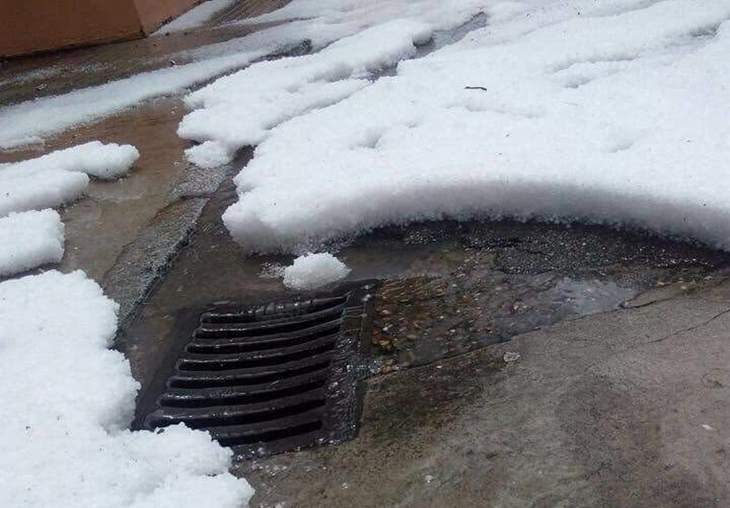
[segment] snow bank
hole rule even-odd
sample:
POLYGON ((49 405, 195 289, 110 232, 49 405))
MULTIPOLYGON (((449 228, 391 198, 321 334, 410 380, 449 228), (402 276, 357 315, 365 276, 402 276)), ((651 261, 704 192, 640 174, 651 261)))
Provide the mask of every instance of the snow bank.
POLYGON ((241 147, 260 143, 272 127, 286 120, 310 110, 327 106, 341 100, 366 86, 368 82, 360 78, 371 72, 384 68, 416 53, 416 45, 426 42, 431 36, 431 26, 419 22, 395 20, 338 41, 316 54, 264 62, 224 78, 186 97, 187 106, 200 108, 185 116, 178 129, 178 135, 184 138, 208 143, 187 150, 188 159, 209 168, 212 162, 227 161, 241 147))
POLYGON ((297 290, 310 290, 335 282, 344 278, 349 274, 351 270, 334 256, 328 253, 311 253, 294 259, 293 264, 285 269, 283 282, 286 287, 297 290))
POLYGON ((57 206, 78 199, 85 191, 88 185, 89 175, 108 180, 117 178, 127 173, 139 156, 137 149, 131 145, 105 144, 98 141, 93 141, 88 143, 57 151, 38 158, 11 164, 0 165, 0 217, 9 213, 57 206))
POLYGON ((240 199, 223 216, 234 238, 250 249, 296 251, 338 237, 389 224, 431 219, 479 217, 582 221, 632 226, 698 239, 718 247, 730 248, 730 173, 725 169, 730 158, 730 107, 728 55, 730 48, 730 3, 725 0, 606 1, 578 0, 567 3, 539 1, 494 4, 488 26, 454 45, 417 60, 400 63, 397 76, 383 78, 337 104, 294 118, 267 132, 252 161, 236 178, 240 199))
POLYGON ((121 353, 107 349, 115 336, 117 305, 103 295, 100 287, 79 271, 67 275, 53 271, 0 283, 0 381, 4 388, 0 394, 0 412, 3 422, 0 445, 0 483, 0 506, 45 508, 116 507, 237 508, 245 506, 253 491, 246 482, 235 478, 227 472, 231 452, 212 442, 208 434, 176 426, 159 433, 125 431, 132 417, 138 384, 131 376, 129 364, 121 353))
POLYGON ((62 259, 64 251, 64 227, 58 214, 53 210, 44 210, 13 214, 0 219, 0 276, 5 276, 28 270, 47 263, 58 262, 62 259))
POLYGON ((153 33, 154 36, 183 31, 198 27, 204 24, 216 14, 234 4, 238 0, 207 0, 177 18, 166 24, 153 33))

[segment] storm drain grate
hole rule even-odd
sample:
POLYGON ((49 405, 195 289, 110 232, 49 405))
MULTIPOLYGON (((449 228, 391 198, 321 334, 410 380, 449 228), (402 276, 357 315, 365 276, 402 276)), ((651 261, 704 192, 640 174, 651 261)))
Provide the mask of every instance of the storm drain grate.
POLYGON ((207 430, 221 444, 234 447, 237 453, 246 456, 273 454, 324 443, 337 443, 354 437, 359 409, 357 359, 360 345, 369 343, 361 340, 366 319, 369 296, 375 288, 370 284, 360 284, 335 293, 251 306, 220 305, 196 314, 196 322, 188 326, 188 332, 168 368, 162 368, 139 404, 137 426, 151 430, 181 423, 191 428, 207 430))

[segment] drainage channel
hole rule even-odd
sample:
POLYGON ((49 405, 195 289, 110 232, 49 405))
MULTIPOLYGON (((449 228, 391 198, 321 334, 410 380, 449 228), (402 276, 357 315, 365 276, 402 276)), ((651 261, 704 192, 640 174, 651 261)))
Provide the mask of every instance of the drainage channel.
POLYGON ((264 456, 326 443, 340 443, 355 436, 361 399, 357 367, 370 338, 363 338, 372 305, 371 297, 375 287, 373 282, 350 284, 333 292, 253 305, 218 304, 201 311, 187 311, 175 331, 173 350, 139 401, 135 427, 151 430, 182 423, 191 428, 206 430, 222 445, 233 447, 239 457, 264 456))
POLYGON ((292 256, 249 256, 231 238, 220 217, 238 195, 229 178, 211 195, 193 231, 117 343, 129 359, 135 376, 142 384, 136 428, 156 428, 180 422, 212 432, 223 442, 238 449, 239 456, 250 457, 329 442, 338 443, 356 434, 359 381, 364 377, 455 358, 534 329, 593 313, 608 312, 647 292, 692 290, 725 276, 730 266, 728 255, 700 247, 598 226, 563 225, 513 222, 445 221, 379 229, 338 248, 338 255, 351 269, 351 281, 379 281, 375 297, 365 306, 346 296, 347 291, 361 291, 358 284, 323 293, 300 295, 287 293, 279 279, 261 276, 267 266, 291 264, 292 256), (320 298, 335 298, 334 310, 320 307, 320 298), (238 306, 221 302, 270 302, 266 305, 238 306), (346 324, 353 313, 361 316, 357 326, 346 324), (337 359, 343 367, 337 374, 331 359, 337 359), (337 399, 337 387, 350 394, 337 399), (344 325, 340 325, 336 314, 341 311, 344 325), (300 418, 315 414, 319 419, 300 418))

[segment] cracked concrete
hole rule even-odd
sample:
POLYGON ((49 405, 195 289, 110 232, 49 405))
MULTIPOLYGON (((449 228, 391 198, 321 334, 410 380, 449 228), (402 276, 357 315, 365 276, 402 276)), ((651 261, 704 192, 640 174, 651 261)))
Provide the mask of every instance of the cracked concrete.
POLYGON ((697 293, 710 299, 681 295, 638 308, 627 308, 568 321, 515 337, 510 341, 415 369, 370 379, 359 439, 335 448, 322 448, 239 465, 239 471, 259 487, 253 506, 340 507, 416 506, 421 507, 646 507, 681 508, 726 507, 730 501, 729 473, 730 411, 727 404, 730 387, 730 310, 725 296, 730 290, 730 282, 724 281, 713 288, 700 288, 697 293), (505 365, 500 359, 505 351, 520 353, 517 361, 505 365))

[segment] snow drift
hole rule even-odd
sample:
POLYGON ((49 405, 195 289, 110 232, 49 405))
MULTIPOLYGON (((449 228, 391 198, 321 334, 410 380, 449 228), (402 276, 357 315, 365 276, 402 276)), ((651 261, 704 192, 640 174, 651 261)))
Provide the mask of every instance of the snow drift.
POLYGON ((726 55, 730 53, 730 3, 725 0, 600 1, 494 3, 489 24, 458 43, 418 60, 401 62, 396 76, 383 78, 331 106, 293 118, 266 132, 251 162, 236 178, 240 198, 223 216, 232 235, 248 250, 297 252, 316 248, 323 242, 389 224, 420 220, 476 217, 582 221, 639 227, 661 233, 693 238, 721 248, 730 248, 730 173, 725 169, 730 158, 730 69, 726 55))

